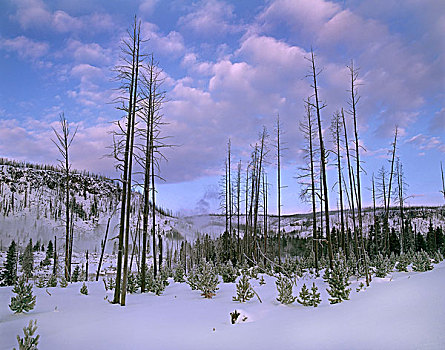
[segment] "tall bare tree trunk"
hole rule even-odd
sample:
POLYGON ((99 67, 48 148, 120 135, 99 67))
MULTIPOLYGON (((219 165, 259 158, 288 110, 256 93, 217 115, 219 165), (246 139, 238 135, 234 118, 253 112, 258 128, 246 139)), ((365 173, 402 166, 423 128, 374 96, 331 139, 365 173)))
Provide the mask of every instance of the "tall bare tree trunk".
POLYGON ((333 269, 333 254, 330 230, 330 218, 327 180, 326 165, 327 157, 323 140, 322 126, 321 121, 321 110, 325 106, 320 104, 317 82, 317 77, 320 72, 317 72, 315 62, 315 56, 313 50, 311 50, 311 57, 309 60, 311 63, 311 75, 313 83, 312 87, 314 90, 315 102, 314 106, 316 110, 317 118, 320 148, 321 168, 322 175, 323 195, 325 215, 326 235, 327 240, 328 244, 328 252, 329 258, 330 268, 333 269))

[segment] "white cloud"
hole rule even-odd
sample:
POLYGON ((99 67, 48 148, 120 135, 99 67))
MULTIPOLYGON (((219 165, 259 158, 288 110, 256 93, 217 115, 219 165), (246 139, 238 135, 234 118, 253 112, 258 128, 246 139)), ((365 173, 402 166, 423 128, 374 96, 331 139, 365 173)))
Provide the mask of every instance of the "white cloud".
POLYGON ((142 37, 149 40, 146 46, 149 47, 149 51, 159 53, 164 55, 168 55, 179 56, 183 54, 185 50, 184 40, 181 34, 175 31, 171 31, 166 36, 159 32, 159 28, 155 24, 148 22, 143 22, 141 26, 142 37))
POLYGON ((210 36, 220 36, 227 33, 239 31, 240 27, 237 25, 233 24, 234 16, 235 18, 233 6, 222 1, 214 0, 203 0, 196 4, 194 10, 178 20, 178 24, 185 28, 190 29, 195 33, 201 36, 207 37, 210 36))
POLYGON ((98 65, 102 66, 110 63, 111 61, 112 53, 110 49, 106 49, 96 43, 83 43, 77 40, 70 39, 67 44, 67 48, 66 49, 67 53, 75 59, 75 61, 85 63, 98 65))
POLYGON ((30 39, 24 36, 19 36, 13 39, 0 39, 0 47, 8 51, 17 53, 19 57, 27 59, 32 59, 34 60, 40 58, 48 53, 49 49, 48 43, 42 42, 38 42, 30 39))

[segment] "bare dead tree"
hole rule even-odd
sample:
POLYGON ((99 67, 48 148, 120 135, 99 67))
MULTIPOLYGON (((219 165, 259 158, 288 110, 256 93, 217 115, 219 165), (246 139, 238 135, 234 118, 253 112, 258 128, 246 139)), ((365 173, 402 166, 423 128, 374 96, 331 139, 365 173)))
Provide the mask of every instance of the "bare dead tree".
POLYGON ((306 143, 303 149, 304 153, 304 158, 307 166, 298 168, 300 171, 298 177, 302 189, 300 195, 303 200, 310 200, 312 205, 312 229, 313 247, 316 271, 318 274, 318 254, 319 240, 317 232, 316 201, 316 175, 317 177, 315 162, 318 151, 315 146, 315 143, 317 139, 317 133, 315 127, 315 123, 313 119, 313 108, 310 103, 310 98, 308 98, 305 105, 306 111, 306 118, 304 122, 300 122, 300 130, 303 134, 306 143), (309 177, 310 181, 305 180, 309 177))
POLYGON ((325 214, 326 236, 328 244, 328 251, 330 266, 333 270, 333 254, 330 230, 330 218, 327 179, 326 165, 327 161, 327 155, 323 140, 323 136, 321 118, 321 111, 326 105, 321 103, 319 96, 319 92, 317 82, 317 78, 321 72, 321 71, 316 68, 315 55, 311 48, 311 57, 306 59, 310 62, 310 72, 308 76, 311 78, 312 82, 311 86, 314 90, 315 103, 309 103, 314 107, 317 116, 318 136, 320 147, 320 156, 322 180, 324 206, 325 214))
POLYGON ((350 200, 349 198, 350 209, 352 212, 353 227, 354 235, 354 252, 357 257, 358 255, 358 242, 356 225, 355 206, 354 202, 355 196, 354 197, 355 192, 354 187, 353 181, 354 183, 353 169, 351 164, 348 138, 346 121, 345 120, 344 111, 342 107, 341 113, 342 117, 342 121, 344 132, 344 136, 345 146, 347 158, 348 174, 350 193, 350 200))
POLYGON ((363 232, 362 204, 361 193, 360 172, 361 168, 360 161, 360 155, 359 151, 360 147, 358 134, 357 121, 357 105, 360 99, 357 88, 358 82, 358 70, 354 68, 353 60, 349 66, 348 66, 350 74, 351 80, 351 90, 347 90, 351 93, 348 103, 350 107, 349 112, 352 116, 354 125, 355 147, 356 169, 356 186, 357 192, 356 196, 357 200, 357 212, 359 224, 358 231, 358 235, 360 240, 361 252, 362 257, 365 269, 366 279, 367 286, 369 283, 369 271, 367 259, 367 256, 364 245, 363 232))
POLYGON ((137 107, 139 96, 138 86, 139 78, 139 69, 142 63, 144 57, 140 52, 140 45, 142 41, 140 34, 140 24, 135 16, 131 29, 127 31, 128 37, 122 41, 121 51, 122 51, 121 64, 115 67, 116 79, 121 82, 120 90, 121 96, 115 101, 119 103, 118 109, 126 113, 123 127, 120 121, 116 123, 119 129, 118 133, 114 135, 114 145, 113 156, 118 161, 117 168, 122 171, 121 180, 123 187, 121 201, 117 270, 115 291, 114 296, 113 303, 119 303, 124 306, 125 302, 128 266, 128 249, 130 222, 131 186, 134 138, 137 107))
POLYGON ((60 126, 61 130, 60 132, 53 128, 56 139, 52 139, 52 141, 57 147, 61 157, 58 161, 61 169, 65 176, 65 184, 64 188, 65 192, 65 277, 69 282, 71 279, 71 259, 70 248, 72 244, 73 221, 71 220, 72 214, 70 217, 70 174, 71 166, 69 156, 70 147, 77 132, 77 126, 72 134, 68 122, 66 119, 63 112, 60 116, 60 126))
POLYGON ((444 197, 445 200, 445 185, 444 174, 442 165, 442 161, 441 163, 441 170, 442 186, 442 190, 439 192, 443 192, 442 193, 444 197))
POLYGON ((342 121, 340 113, 336 112, 333 117, 331 127, 331 133, 334 141, 335 147, 335 151, 333 152, 337 157, 337 163, 336 165, 338 174, 338 178, 337 182, 339 198, 340 212, 340 234, 341 232, 340 240, 340 244, 342 249, 345 254, 346 250, 345 229, 345 224, 343 208, 343 194, 342 181, 341 148, 341 137, 342 121))

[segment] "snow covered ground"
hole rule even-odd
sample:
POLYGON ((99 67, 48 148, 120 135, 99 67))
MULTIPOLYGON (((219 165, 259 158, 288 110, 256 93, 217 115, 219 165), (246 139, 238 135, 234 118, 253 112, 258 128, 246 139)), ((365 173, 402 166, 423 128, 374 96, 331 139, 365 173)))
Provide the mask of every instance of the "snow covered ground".
MULTIPOLYGON (((304 307, 296 303, 289 306, 280 305, 275 299, 277 295, 274 277, 265 276, 266 284, 260 287, 256 279, 252 283, 264 303, 255 298, 244 304, 231 301, 236 289, 234 284, 220 284, 216 296, 211 300, 202 298, 199 291, 192 291, 188 285, 171 282, 162 296, 134 294, 128 295, 126 307, 111 304, 106 300, 112 298, 112 292, 105 290, 102 282, 88 282, 89 296, 81 295, 79 291, 82 283, 74 283, 65 288, 34 289, 37 299, 36 308, 27 314, 13 314, 8 307, 12 287, 0 287, 0 349, 10 349, 17 345, 16 334, 23 335, 22 328, 32 319, 37 319, 40 349, 259 349, 445 349, 445 262, 441 262, 431 271, 422 273, 410 272, 401 273, 396 272, 384 279, 375 278, 368 289, 356 292, 359 281, 352 282, 351 300, 335 305, 328 303, 325 283, 319 277, 315 282, 321 291, 322 303, 318 308, 304 307), (244 311, 248 316, 247 322, 231 325, 229 313, 235 309, 244 311)), ((312 278, 298 280, 294 294, 300 290, 303 284, 312 285, 312 278)))

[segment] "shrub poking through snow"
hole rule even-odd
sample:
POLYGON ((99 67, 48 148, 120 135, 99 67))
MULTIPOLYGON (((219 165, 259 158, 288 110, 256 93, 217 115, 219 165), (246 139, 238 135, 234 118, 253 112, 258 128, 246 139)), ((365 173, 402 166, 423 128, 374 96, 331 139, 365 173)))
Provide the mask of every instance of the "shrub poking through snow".
POLYGON ((345 265, 342 259, 339 259, 334 262, 334 266, 332 270, 326 270, 324 277, 325 281, 328 283, 330 288, 327 289, 327 291, 331 297, 328 299, 331 304, 339 303, 345 300, 349 300, 349 294, 351 290, 348 286, 350 285, 345 265))
POLYGON ((237 296, 232 297, 232 301, 245 302, 253 298, 254 294, 254 292, 249 280, 249 278, 244 272, 236 285, 237 296))
POLYGON ((261 286, 265 284, 266 284, 266 283, 263 276, 261 276, 259 283, 261 286))
POLYGON ((18 313, 27 312, 33 309, 35 305, 36 301, 36 296, 33 295, 32 290, 32 284, 26 284, 26 278, 23 274, 19 279, 17 283, 14 287, 12 291, 17 295, 11 298, 11 303, 9 306, 14 313, 18 313))
POLYGON ((315 284, 314 282, 310 292, 310 301, 311 305, 310 306, 316 307, 321 303, 320 294, 319 292, 318 294, 318 289, 315 284))
POLYGON ((214 296, 219 288, 217 287, 219 282, 217 273, 216 273, 215 269, 209 262, 205 262, 199 266, 197 270, 195 275, 196 281, 196 286, 202 293, 201 295, 205 297, 210 299, 214 296))
POLYGON ((248 320, 248 316, 241 310, 235 310, 232 312, 230 312, 231 322, 233 324, 237 324, 245 322, 248 320))
POLYGON ((292 295, 293 284, 291 280, 287 277, 280 275, 276 282, 276 285, 278 293, 279 294, 277 300, 278 301, 283 304, 289 304, 293 303, 296 299, 297 297, 292 295))
POLYGON ((228 261, 228 262, 220 267, 220 273, 222 277, 224 283, 234 283, 239 274, 237 269, 234 267, 230 261, 228 261))
POLYGON ((413 270, 419 272, 423 272, 434 269, 431 263, 431 259, 425 251, 417 252, 413 260, 413 270))
MULTIPOLYGON (((35 333, 37 329, 37 320, 32 321, 31 319, 28 326, 23 328, 24 336, 24 338, 22 338, 18 335, 17 334, 17 339, 19 347, 19 350, 37 350, 38 340, 39 342, 40 335, 38 335, 34 336, 35 333)), ((12 350, 16 350, 15 348, 12 350)))
POLYGON ((85 283, 84 282, 80 290, 80 293, 84 295, 88 295, 88 289, 85 283))
POLYGON ((299 294, 299 298, 297 298, 297 302, 304 306, 311 306, 310 294, 305 284, 303 284, 303 286, 299 294))

